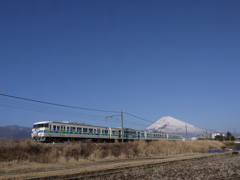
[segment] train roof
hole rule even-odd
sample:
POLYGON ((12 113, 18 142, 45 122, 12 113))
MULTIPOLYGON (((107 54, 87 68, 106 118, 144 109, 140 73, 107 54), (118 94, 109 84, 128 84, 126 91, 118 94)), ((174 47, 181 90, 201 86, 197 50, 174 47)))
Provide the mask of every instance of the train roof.
POLYGON ((42 121, 38 122, 34 123, 35 124, 37 124, 50 123, 54 121, 42 121))
POLYGON ((67 125, 79 125, 84 126, 97 127, 106 128, 110 128, 108 127, 100 126, 96 126, 85 123, 80 123, 68 121, 57 122, 53 121, 42 121, 34 123, 35 124, 52 123, 55 123, 65 125, 69 124, 67 125))

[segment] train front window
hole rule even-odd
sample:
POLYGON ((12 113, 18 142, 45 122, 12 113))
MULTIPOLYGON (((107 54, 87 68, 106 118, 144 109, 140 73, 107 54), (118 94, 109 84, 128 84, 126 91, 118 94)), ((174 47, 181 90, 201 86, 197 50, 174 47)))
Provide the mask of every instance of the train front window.
POLYGON ((36 124, 32 126, 34 127, 32 128, 36 128, 47 127, 50 125, 48 124, 36 124))

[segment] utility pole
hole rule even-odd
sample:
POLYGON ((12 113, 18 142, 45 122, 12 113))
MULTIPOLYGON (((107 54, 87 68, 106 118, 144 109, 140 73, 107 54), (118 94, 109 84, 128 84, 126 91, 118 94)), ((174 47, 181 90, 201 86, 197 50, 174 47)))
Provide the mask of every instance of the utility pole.
POLYGON ((208 139, 207 133, 207 129, 206 132, 206 139, 208 139))
POLYGON ((120 115, 116 115, 108 116, 105 117, 105 121, 107 121, 108 118, 112 118, 116 116, 121 116, 121 127, 122 125, 121 129, 122 135, 121 133, 122 144, 123 142, 123 138, 124 134, 123 127, 123 110, 121 110, 120 113, 120 115))
POLYGON ((187 125, 185 125, 186 129, 186 137, 188 141, 188 134, 187 129, 187 125))
POLYGON ((123 142, 124 131, 123 126, 124 126, 123 123, 123 110, 121 110, 121 119, 122 133, 122 144, 123 142))

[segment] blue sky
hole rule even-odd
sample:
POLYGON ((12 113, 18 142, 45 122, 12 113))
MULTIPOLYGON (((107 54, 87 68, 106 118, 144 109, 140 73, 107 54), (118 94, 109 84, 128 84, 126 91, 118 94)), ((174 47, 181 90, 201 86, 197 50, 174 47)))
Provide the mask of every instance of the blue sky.
MULTIPOLYGON (((0 0, 0 93, 37 100, 88 108, 118 111, 122 109, 127 112, 152 121, 156 121, 163 116, 170 116, 202 128, 229 131, 240 131, 237 126, 240 119, 239 107, 240 103, 240 56, 239 52, 240 44, 240 1, 205 0, 187 1, 145 1, 138 0, 108 1, 76 1, 52 1, 25 1, 6 1, 0 0)), ((84 122, 104 126, 120 126, 119 122, 105 122, 104 117, 113 114, 91 111, 77 110, 62 108, 62 111, 73 111, 77 113, 87 113, 92 116, 101 115, 102 119, 96 120, 89 118, 66 116, 59 113, 51 113, 41 112, 42 107, 35 111, 25 110, 14 108, 17 103, 32 103, 0 96, 0 118, 2 126, 16 124, 23 126, 31 126, 35 122, 44 120, 84 122)), ((124 120, 135 123, 125 125, 137 129, 143 129, 152 123, 124 115, 124 120), (136 124, 144 124, 144 127, 136 124)), ((47 108, 59 108, 52 106, 47 108)))

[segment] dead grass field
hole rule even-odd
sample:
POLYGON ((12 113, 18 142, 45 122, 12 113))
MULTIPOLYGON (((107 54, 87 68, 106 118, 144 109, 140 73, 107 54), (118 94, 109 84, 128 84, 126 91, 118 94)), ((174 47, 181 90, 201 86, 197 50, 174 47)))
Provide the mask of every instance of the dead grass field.
POLYGON ((74 143, 64 146, 59 146, 55 144, 44 145, 42 144, 33 144, 28 140, 23 143, 16 145, 0 146, 0 174, 9 173, 42 171, 44 170, 53 168, 62 168, 78 166, 84 164, 93 164, 96 162, 101 162, 111 160, 131 159, 131 157, 135 159, 149 157, 160 157, 190 153, 203 153, 213 149, 220 149, 224 146, 221 142, 215 141, 169 141, 163 140, 147 143, 145 141, 131 142, 123 144, 120 143, 112 144, 74 143))

